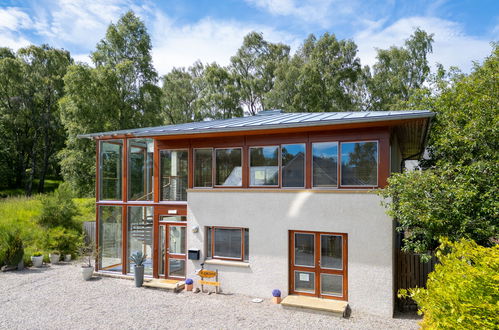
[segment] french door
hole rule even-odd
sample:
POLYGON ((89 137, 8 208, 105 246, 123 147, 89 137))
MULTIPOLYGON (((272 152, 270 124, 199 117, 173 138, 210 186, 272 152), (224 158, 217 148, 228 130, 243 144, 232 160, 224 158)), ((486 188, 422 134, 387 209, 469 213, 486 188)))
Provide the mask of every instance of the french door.
POLYGON ((158 273, 160 277, 176 279, 181 279, 185 278, 186 270, 186 223, 159 223, 159 240, 158 273))
POLYGON ((289 290, 290 294, 305 295, 331 299, 348 300, 347 261, 347 234, 341 233, 333 233, 302 231, 289 231, 290 251, 290 271, 289 278, 290 286, 289 290))

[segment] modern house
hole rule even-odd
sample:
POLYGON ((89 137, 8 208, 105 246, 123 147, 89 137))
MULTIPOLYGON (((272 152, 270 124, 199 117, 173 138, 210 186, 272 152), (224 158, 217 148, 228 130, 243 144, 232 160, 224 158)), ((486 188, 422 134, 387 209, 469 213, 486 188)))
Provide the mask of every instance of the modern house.
POLYGON ((421 157, 432 114, 428 111, 352 112, 328 113, 286 113, 277 110, 260 112, 257 116, 81 135, 97 140, 97 243, 100 248, 97 271, 131 274, 133 268, 129 261, 130 254, 139 249, 147 254, 146 275, 156 278, 177 279, 194 278, 196 269, 218 270, 221 291, 269 298, 273 289, 280 289, 284 295, 302 295, 348 301, 351 308, 392 317, 394 308, 394 261, 396 242, 394 223, 386 214, 376 190, 384 188, 391 173, 400 171, 403 161, 421 157))

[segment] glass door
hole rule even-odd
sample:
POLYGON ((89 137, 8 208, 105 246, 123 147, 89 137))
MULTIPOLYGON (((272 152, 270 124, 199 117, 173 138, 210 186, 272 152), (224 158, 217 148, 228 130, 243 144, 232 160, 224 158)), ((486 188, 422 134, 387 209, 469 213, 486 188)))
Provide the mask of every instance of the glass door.
POLYGON ((313 296, 324 298, 347 300, 347 235, 339 233, 328 233, 301 231, 290 231, 290 293, 295 294, 313 296))
POLYGON ((159 276, 167 278, 185 278, 186 256, 186 223, 166 223, 164 224, 160 224, 159 239, 160 248, 159 249, 159 276))

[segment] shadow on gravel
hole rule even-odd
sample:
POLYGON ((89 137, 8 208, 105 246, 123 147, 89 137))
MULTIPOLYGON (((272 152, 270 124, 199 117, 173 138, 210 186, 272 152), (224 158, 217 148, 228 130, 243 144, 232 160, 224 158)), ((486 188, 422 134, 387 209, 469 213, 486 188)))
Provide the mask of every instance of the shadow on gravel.
POLYGON ((98 277, 92 276, 94 277, 91 277, 88 281, 92 282, 93 281, 98 281, 102 279, 102 277, 98 277))
POLYGON ((418 320, 422 320, 423 316, 422 315, 418 315, 416 311, 409 311, 407 312, 396 312, 394 316, 395 319, 401 319, 418 320))
POLYGON ((24 269, 20 271, 18 270, 11 271, 9 272, 13 273, 20 275, 23 275, 37 273, 43 273, 47 271, 51 271, 55 269, 49 265, 44 265, 41 267, 34 267, 24 268, 24 269))

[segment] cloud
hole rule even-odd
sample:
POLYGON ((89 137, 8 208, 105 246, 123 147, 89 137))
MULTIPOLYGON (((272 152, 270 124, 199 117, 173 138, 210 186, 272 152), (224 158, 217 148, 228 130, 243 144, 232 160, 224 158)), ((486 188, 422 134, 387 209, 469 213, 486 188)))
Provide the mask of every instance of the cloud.
POLYGON ((32 22, 28 15, 24 12, 17 8, 13 7, 8 7, 4 9, 0 8, 0 30, 7 30, 16 31, 19 29, 26 29, 32 27, 32 22))
POLYGON ((386 49, 393 45, 402 46, 404 42, 411 35, 415 28, 419 27, 429 33, 434 33, 433 54, 429 54, 429 60, 432 64, 439 63, 443 64, 445 67, 456 66, 465 72, 469 72, 472 67, 472 61, 480 61, 490 54, 491 48, 489 41, 487 40, 465 34, 464 29, 459 23, 434 17, 409 17, 398 20, 389 26, 383 27, 383 22, 373 22, 363 30, 355 34, 353 39, 357 43, 359 50, 359 56, 363 64, 373 65, 376 60, 376 48, 386 49))

